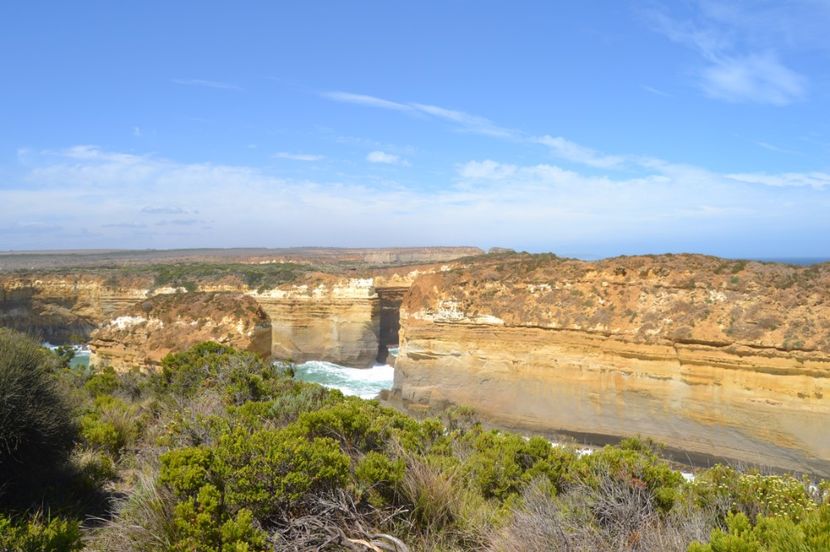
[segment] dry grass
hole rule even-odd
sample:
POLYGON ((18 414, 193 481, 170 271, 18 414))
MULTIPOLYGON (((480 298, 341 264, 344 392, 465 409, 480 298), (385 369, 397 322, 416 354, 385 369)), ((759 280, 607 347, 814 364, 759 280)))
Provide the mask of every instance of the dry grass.
POLYGON ((118 505, 116 516, 98 529, 94 530, 90 536, 87 549, 92 551, 159 552, 170 550, 174 541, 173 510, 174 498, 158 484, 154 476, 146 473, 139 473, 133 490, 127 499, 118 505))
POLYGON ((683 552, 693 540, 706 541, 718 518, 716 509, 675 511, 663 517, 657 514, 647 493, 642 489, 625 484, 610 477, 603 477, 597 487, 578 484, 569 489, 563 496, 555 497, 547 482, 540 480, 532 482, 523 494, 521 505, 514 511, 510 520, 504 527, 493 531, 486 549, 491 552, 535 552, 539 551, 564 552, 590 551, 609 552, 683 552))

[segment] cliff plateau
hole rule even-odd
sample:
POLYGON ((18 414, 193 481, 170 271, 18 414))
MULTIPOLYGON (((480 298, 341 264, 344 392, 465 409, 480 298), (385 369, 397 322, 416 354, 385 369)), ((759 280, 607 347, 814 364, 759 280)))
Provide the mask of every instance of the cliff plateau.
POLYGON ((242 294, 226 293, 178 293, 155 296, 123 310, 113 319, 95 330, 91 336, 90 346, 92 353, 91 361, 97 364, 109 365, 118 370, 127 370, 134 367, 152 368, 159 365, 162 358, 170 352, 178 352, 203 341, 213 341, 268 357, 271 351, 271 326, 269 318, 255 300, 242 294))
POLYGON ((420 275, 402 301, 399 353, 392 396, 415 408, 447 403, 466 404, 497 423, 529 429, 609 436, 645 434, 678 449, 830 476, 830 293, 830 266, 796 267, 687 255, 616 258, 597 262, 565 260, 548 255, 503 254, 449 270, 420 275))

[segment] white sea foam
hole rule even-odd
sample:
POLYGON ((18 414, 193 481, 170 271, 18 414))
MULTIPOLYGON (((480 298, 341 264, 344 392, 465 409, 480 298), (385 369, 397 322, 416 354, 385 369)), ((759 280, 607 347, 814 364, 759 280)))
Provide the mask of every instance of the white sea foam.
POLYGON ((368 399, 375 398, 382 390, 391 388, 394 375, 394 367, 387 365, 376 365, 367 369, 345 367, 334 363, 322 361, 309 361, 295 366, 295 377, 300 380, 317 383, 329 388, 338 389, 346 395, 353 395, 368 399))
MULTIPOLYGON (((76 356, 89 356, 90 352, 89 347, 84 344, 80 345, 73 345, 72 347, 74 351, 76 356)), ((54 345, 48 342, 43 342, 42 346, 54 351, 60 347, 58 345, 54 345)))

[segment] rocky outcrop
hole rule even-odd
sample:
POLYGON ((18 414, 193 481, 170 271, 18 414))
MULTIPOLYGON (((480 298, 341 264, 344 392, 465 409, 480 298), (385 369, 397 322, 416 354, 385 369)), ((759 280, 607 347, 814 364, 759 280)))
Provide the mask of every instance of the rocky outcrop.
MULTIPOLYGON (((260 250, 245 263, 233 264, 214 262, 107 267, 0 273, 0 325, 13 327, 57 344, 87 341, 91 330, 111 319, 116 312, 153 296, 191 291, 243 293, 255 299, 273 321, 272 356, 297 361, 325 360, 353 367, 368 367, 384 356, 386 347, 397 342, 397 313, 402 293, 419 274, 449 268, 444 264, 434 263, 403 267, 387 266, 414 260, 442 261, 481 251, 474 248, 310 249, 260 250), (326 272, 316 271, 309 262, 294 262, 309 259, 325 263, 326 272), (287 258, 261 257, 265 252, 284 253, 287 258)), ((108 252, 114 262, 135 263, 140 252, 108 252)), ((192 253, 219 255, 222 250, 192 253)), ((188 252, 165 252, 171 255, 184 255, 188 252)))
MULTIPOLYGON (((82 274, 38 274, 21 276, 13 275, 0 279, 0 326, 10 327, 56 344, 86 341, 91 331, 99 324, 110 318, 114 313, 147 297, 151 283, 148 279, 123 278, 117 282, 108 282, 107 278, 96 275, 82 274)), ((172 292, 176 290, 160 288, 157 293, 172 292)))
POLYGON ((271 355, 271 324, 267 315, 255 300, 242 294, 226 293, 180 293, 155 296, 121 311, 111 320, 92 333, 90 344, 92 362, 111 366, 118 370, 127 370, 134 367, 152 368, 160 364, 161 359, 170 352, 178 352, 204 341, 212 341, 257 353, 265 358, 271 355))
MULTIPOLYGON (((272 353, 275 358, 303 361, 312 359, 329 361, 354 367, 369 367, 376 361, 379 347, 380 303, 371 278, 347 278, 309 271, 282 285, 266 288, 252 288, 240 280, 228 277, 225 281, 193 281, 196 291, 240 293, 253 298, 273 320, 272 353)), ((117 270, 110 274, 78 274, 11 276, 0 279, 0 325, 17 329, 54 343, 86 342, 94 328, 106 323, 122 310, 156 296, 187 293, 184 287, 157 286, 150 277, 130 277, 117 270)))
POLYGON ((804 268, 684 255, 620 258, 591 263, 540 256, 499 254, 466 267, 420 276, 404 299, 401 312, 401 339, 393 395, 412 407, 450 402, 469 405, 497 423, 538 430, 562 431, 601 436, 647 435, 679 449, 830 476, 830 445, 826 425, 830 415, 830 265, 804 268))
POLYGON ((270 317, 272 322, 272 354, 274 358, 303 362, 309 360, 322 360, 353 367, 371 367, 376 360, 379 346, 380 304, 371 278, 357 278, 347 279, 312 273, 303 280, 268 290, 256 290, 248 292, 270 317))

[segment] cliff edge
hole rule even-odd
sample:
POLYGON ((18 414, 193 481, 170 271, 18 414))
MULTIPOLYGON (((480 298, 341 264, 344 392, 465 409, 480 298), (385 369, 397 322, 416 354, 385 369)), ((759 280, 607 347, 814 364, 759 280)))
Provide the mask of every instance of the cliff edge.
POLYGON ((150 368, 158 365, 163 357, 169 353, 182 351, 199 342, 212 341, 254 352, 265 357, 271 356, 271 325, 270 320, 258 303, 250 297, 236 293, 199 293, 195 292, 160 295, 147 299, 120 312, 111 320, 100 327, 92 333, 90 344, 93 362, 97 364, 108 364, 117 370, 125 370, 138 366, 150 368))
POLYGON ((561 259, 551 255, 499 254, 454 269, 419 276, 403 300, 401 311, 401 343, 393 394, 411 406, 447 402, 470 405, 494 421, 520 427, 610 436, 646 434, 677 448, 783 468, 830 475, 830 443, 825 425, 830 415, 830 264, 802 267, 720 259, 696 255, 624 257, 594 262, 561 259))

